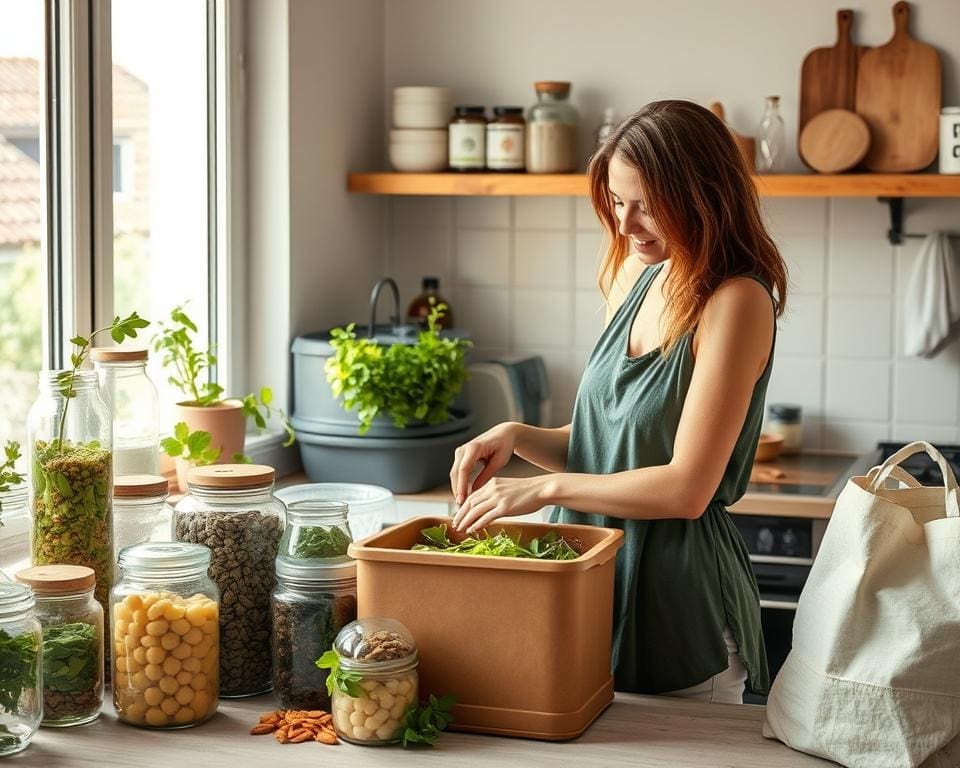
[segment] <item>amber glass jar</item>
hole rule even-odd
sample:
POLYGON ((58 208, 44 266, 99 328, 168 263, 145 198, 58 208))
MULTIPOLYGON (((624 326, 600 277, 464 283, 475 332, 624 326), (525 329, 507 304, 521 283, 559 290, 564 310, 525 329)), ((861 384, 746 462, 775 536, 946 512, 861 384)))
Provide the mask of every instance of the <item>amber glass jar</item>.
POLYGON ((428 318, 433 307, 440 304, 444 305, 443 313, 437 320, 437 327, 444 331, 454 327, 453 313, 448 301, 439 295, 439 277, 422 277, 422 292, 413 299, 407 310, 407 322, 423 329, 428 328, 428 318))
POLYGON ((451 170, 462 171, 482 171, 485 167, 486 128, 487 122, 483 106, 457 106, 448 126, 449 165, 451 170))
POLYGON ((489 170, 502 171, 522 171, 525 166, 525 135, 526 123, 524 119, 522 107, 498 106, 494 108, 494 118, 486 125, 486 163, 489 170))

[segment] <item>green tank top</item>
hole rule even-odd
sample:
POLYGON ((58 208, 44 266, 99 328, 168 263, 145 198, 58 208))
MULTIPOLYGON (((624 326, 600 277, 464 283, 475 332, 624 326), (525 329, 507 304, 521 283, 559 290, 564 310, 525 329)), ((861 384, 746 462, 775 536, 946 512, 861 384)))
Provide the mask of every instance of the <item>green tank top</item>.
MULTIPOLYGON (((556 507, 552 522, 589 524, 624 530, 625 542, 616 559, 612 663, 617 691, 652 694, 691 687, 726 669, 729 660, 722 634, 726 625, 732 632, 748 674, 747 689, 764 694, 770 686, 760 621, 759 595, 744 542, 725 509, 746 491, 762 420, 764 399, 772 367, 773 349, 769 361, 755 386, 746 419, 719 486, 702 516, 696 519, 626 520, 556 507)), ((631 328, 639 307, 662 265, 645 269, 599 339, 583 372, 572 417, 567 466, 568 472, 604 474, 670 463, 677 429, 693 371, 692 332, 685 335, 666 359, 658 348, 633 359, 626 354, 631 328)))

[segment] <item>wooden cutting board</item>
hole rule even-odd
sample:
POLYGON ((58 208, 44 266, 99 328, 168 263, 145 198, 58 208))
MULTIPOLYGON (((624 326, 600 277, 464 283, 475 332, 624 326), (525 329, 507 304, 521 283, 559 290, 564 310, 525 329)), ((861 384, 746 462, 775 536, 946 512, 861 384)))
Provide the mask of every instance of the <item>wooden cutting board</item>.
MULTIPOLYGON (((845 9, 837 11, 837 42, 831 47, 817 48, 809 52, 802 63, 801 72, 798 138, 806 125, 813 117, 828 109, 854 109, 858 62, 867 50, 866 46, 854 45, 851 40, 851 30, 853 22, 853 11, 845 9)), ((798 149, 801 159, 806 160, 798 142, 798 149)))
POLYGON ((915 40, 909 34, 909 3, 901 1, 893 5, 894 34, 890 42, 866 52, 860 60, 857 73, 855 111, 867 121, 871 134, 871 145, 863 164, 872 172, 907 172, 923 169, 935 160, 938 151, 941 98, 941 63, 937 49, 915 40))
MULTIPOLYGON (((755 166, 756 146, 754 138, 740 134, 727 124, 735 142, 748 168, 751 172, 755 172, 755 166)), ((712 102, 709 108, 718 118, 726 124, 725 115, 725 110, 721 102, 712 102)))
POLYGON ((863 160, 869 149, 871 137, 867 124, 858 114, 846 109, 828 109, 813 117, 802 130, 798 145, 806 163, 819 173, 839 173, 852 169, 863 160))

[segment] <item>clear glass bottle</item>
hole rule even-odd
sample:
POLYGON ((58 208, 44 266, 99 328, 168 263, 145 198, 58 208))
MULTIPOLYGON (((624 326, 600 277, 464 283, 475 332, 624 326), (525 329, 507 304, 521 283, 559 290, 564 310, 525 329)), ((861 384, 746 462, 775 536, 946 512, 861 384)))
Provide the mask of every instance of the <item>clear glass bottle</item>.
POLYGON ((0 668, 0 756, 16 753, 26 748, 38 729, 42 715, 41 676, 41 651, 42 643, 41 624, 33 614, 34 600, 32 590, 24 584, 5 582, 0 584, 0 649, 4 662, 0 668))
POLYGON ((112 527, 112 480, 111 422, 109 413, 98 392, 97 374, 92 371, 77 371, 73 385, 73 397, 65 397, 58 383, 61 371, 40 372, 40 393, 28 415, 28 465, 30 473, 31 553, 33 565, 64 564, 92 567, 96 575, 96 597, 106 611, 113 570, 112 527))
POLYGON ((334 647, 339 656, 342 669, 361 674, 359 685, 364 695, 355 698, 335 688, 332 698, 332 711, 334 728, 339 736, 350 743, 369 745, 391 744, 399 741, 399 727, 407 707, 418 702, 419 677, 417 672, 418 654, 413 638, 405 626, 396 620, 377 618, 364 618, 346 625, 337 637, 334 647))
POLYGON ((128 475, 114 478, 113 526, 114 548, 116 555, 126 547, 149 541, 156 542, 173 540, 173 510, 167 502, 169 491, 169 481, 160 475, 128 475))
POLYGON ((27 568, 16 573, 16 580, 31 587, 36 601, 34 612, 42 627, 43 659, 42 681, 43 715, 42 725, 59 727, 83 724, 96 719, 100 715, 104 683, 104 612, 94 597, 95 575, 92 569, 83 566, 51 565, 27 568))
POLYGON ((532 173, 561 173, 577 171, 579 163, 577 148, 577 126, 580 118, 577 111, 569 102, 571 83, 556 81, 541 81, 535 83, 538 100, 530 109, 527 117, 526 170, 532 173))
POLYGON ((779 96, 767 96, 764 113, 760 125, 760 133, 758 149, 757 168, 760 173, 775 173, 784 171, 785 161, 785 129, 784 122, 779 112, 779 96))
POLYGON ((143 474, 159 474, 159 401, 157 389, 147 374, 146 367, 148 356, 148 350, 130 350, 114 348, 93 348, 90 356, 99 379, 100 393, 112 416, 114 475, 143 474))
POLYGON ((339 502, 300 502, 287 507, 287 521, 276 563, 276 585, 273 595, 273 690, 279 706, 286 709, 329 710, 332 705, 326 687, 327 670, 317 668, 315 661, 331 648, 340 630, 357 618, 356 563, 346 553, 351 540, 347 523, 347 505, 339 502))
POLYGON ((164 729, 190 727, 206 720, 217 711, 219 687, 219 591, 208 575, 211 556, 209 548, 196 544, 172 542, 138 544, 120 551, 121 577, 112 591, 111 636, 115 655, 112 679, 113 701, 119 720, 132 725, 164 729))
POLYGON ((224 697, 250 696, 269 691, 272 685, 271 596, 275 578, 275 561, 283 528, 285 507, 273 494, 274 470, 268 466, 224 464, 190 469, 187 478, 188 493, 174 508, 174 527, 177 540, 205 545, 212 550, 211 576, 221 592, 220 634, 221 642, 220 695, 224 697))

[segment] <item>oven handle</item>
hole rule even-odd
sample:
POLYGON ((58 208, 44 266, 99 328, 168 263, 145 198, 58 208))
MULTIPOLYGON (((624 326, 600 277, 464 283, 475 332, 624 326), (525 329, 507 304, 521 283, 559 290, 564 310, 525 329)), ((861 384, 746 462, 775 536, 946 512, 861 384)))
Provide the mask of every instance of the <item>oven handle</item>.
POLYGON ((796 610, 798 606, 797 602, 790 601, 768 600, 761 598, 759 604, 761 609, 769 609, 796 610))

